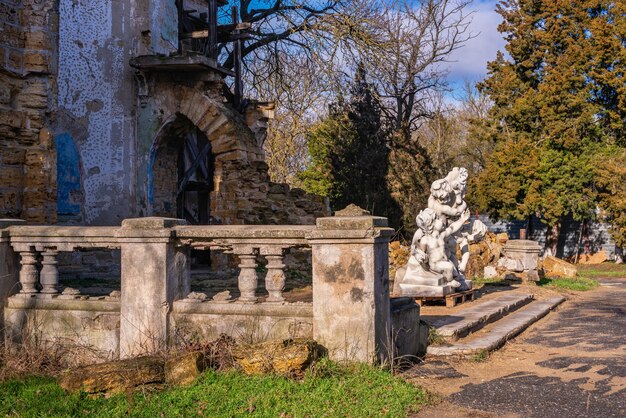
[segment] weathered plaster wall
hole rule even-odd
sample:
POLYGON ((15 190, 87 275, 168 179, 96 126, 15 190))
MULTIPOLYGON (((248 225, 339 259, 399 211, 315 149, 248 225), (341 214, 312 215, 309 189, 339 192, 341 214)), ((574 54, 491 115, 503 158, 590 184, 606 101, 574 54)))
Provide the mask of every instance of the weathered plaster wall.
POLYGON ((133 110, 135 99, 131 69, 127 65, 132 53, 136 30, 132 26, 132 1, 97 2, 86 0, 59 0, 60 23, 59 34, 58 110, 60 115, 57 131, 59 135, 69 136, 75 143, 79 153, 80 180, 82 187, 82 221, 87 224, 113 225, 132 215, 133 175, 133 139, 134 135, 133 110))
POLYGON ((23 344, 30 345, 29 349, 34 350, 39 349, 43 351, 51 344, 57 344, 67 354, 65 358, 69 364, 101 362, 114 359, 119 357, 119 335, 120 323, 119 302, 103 301, 59 300, 39 300, 11 297, 4 311, 7 341, 18 345, 23 344))
POLYGON ((214 190, 211 195, 211 213, 216 223, 271 223, 312 224, 315 218, 329 214, 327 204, 323 199, 270 182, 259 139, 247 124, 253 124, 257 136, 262 135, 257 118, 248 115, 248 120, 222 101, 222 79, 215 73, 175 75, 162 72, 149 88, 145 83, 146 74, 137 78, 135 71, 128 63, 132 57, 148 54, 168 55, 177 51, 177 21, 173 0, 116 0, 108 2, 85 0, 43 0, 36 2, 0 0, 0 23, 3 35, 0 43, 0 215, 42 223, 71 223, 93 225, 118 225, 124 218, 169 212, 153 204, 164 199, 155 188, 154 175, 162 176, 174 166, 152 167, 159 142, 159 131, 173 118, 183 115, 209 134, 216 160, 214 190))
POLYGON ((54 143, 48 129, 51 115, 54 111, 56 56, 56 39, 58 16, 54 0, 33 1, 0 0, 0 193, 0 217, 22 218, 29 221, 53 223, 57 220, 55 203, 56 185, 54 143))

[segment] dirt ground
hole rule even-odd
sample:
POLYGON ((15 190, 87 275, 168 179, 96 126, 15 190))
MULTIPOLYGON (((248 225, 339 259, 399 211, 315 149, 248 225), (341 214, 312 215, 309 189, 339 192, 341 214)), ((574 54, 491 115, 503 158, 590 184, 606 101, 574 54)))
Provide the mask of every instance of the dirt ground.
MULTIPOLYGON (((428 390, 439 402, 417 413, 418 417, 626 417, 626 276, 598 279, 603 285, 591 291, 563 293, 569 299, 555 311, 532 326, 521 335, 483 361, 445 361, 430 358, 404 373, 406 379, 428 390)), ((442 308, 425 308, 424 314, 437 315, 446 310, 442 308)), ((536 297, 546 296, 554 291, 534 287, 536 297)), ((531 290, 522 288, 508 290, 517 292, 531 290)))

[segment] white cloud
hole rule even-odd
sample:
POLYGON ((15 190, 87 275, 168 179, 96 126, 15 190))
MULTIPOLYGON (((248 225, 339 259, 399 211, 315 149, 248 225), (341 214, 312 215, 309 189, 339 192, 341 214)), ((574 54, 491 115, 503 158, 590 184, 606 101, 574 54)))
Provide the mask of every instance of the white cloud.
POLYGON ((467 41, 465 45, 454 52, 450 58, 451 62, 448 67, 450 72, 448 78, 452 86, 455 90, 462 85, 464 80, 477 81, 483 79, 487 72, 487 62, 494 59, 498 50, 505 52, 504 47, 506 43, 501 34, 497 31, 497 27, 502 20, 501 16, 495 12, 497 1, 493 0, 486 0, 474 4, 470 6, 475 10, 471 25, 471 33, 477 36, 467 41))

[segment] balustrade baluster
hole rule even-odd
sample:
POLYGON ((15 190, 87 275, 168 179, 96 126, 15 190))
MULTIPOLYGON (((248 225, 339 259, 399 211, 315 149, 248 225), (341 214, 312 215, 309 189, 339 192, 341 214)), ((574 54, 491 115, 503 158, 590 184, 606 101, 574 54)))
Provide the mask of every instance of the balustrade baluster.
POLYGON ((19 251, 21 259, 20 263, 21 265, 19 276, 19 281, 22 288, 19 293, 22 294, 29 295, 38 293, 37 286, 39 279, 39 273, 37 267, 37 254, 33 249, 29 249, 31 250, 19 251))
POLYGON ((286 278, 284 272, 285 263, 283 265, 284 251, 283 247, 271 247, 262 249, 262 253, 268 261, 267 266, 267 274, 265 280, 265 286, 269 295, 266 302, 282 302, 285 300, 282 294, 285 284, 286 278))
POLYGON ((257 264, 255 255, 252 248, 246 247, 234 250, 240 260, 239 269, 240 267, 240 273, 238 279, 238 285, 240 292, 239 301, 246 302, 256 302, 257 300, 256 291, 258 283, 258 278, 256 270, 257 264))
POLYGON ((40 274, 40 280, 42 287, 41 293, 48 294, 55 294, 59 293, 58 286, 59 282, 57 264, 58 264, 57 257, 58 253, 55 248, 46 248, 42 253, 43 257, 42 264, 42 268, 40 274))

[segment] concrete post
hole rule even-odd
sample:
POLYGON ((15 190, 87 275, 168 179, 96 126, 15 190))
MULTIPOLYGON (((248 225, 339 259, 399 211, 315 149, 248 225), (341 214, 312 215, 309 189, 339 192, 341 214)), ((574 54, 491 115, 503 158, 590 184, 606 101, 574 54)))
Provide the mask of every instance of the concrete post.
POLYGON ((1 341, 3 341, 4 319, 4 308, 8 298, 20 290, 19 281, 19 266, 18 257, 10 245, 10 239, 9 232, 7 228, 12 225, 25 224, 25 221, 17 219, 0 219, 0 333, 1 341))
POLYGON ((190 292, 189 249, 176 247, 173 226, 186 224, 185 220, 166 218, 149 217, 124 220, 117 236, 121 244, 121 291, 120 332, 120 359, 161 351, 167 347, 170 314, 174 300, 183 298, 190 292))
POLYGON ((388 362, 391 351, 391 329, 388 260, 388 243, 394 229, 387 228, 387 218, 364 215, 353 216, 354 211, 343 211, 346 215, 337 212, 339 216, 316 219, 317 228, 308 235, 312 250, 313 276, 313 328, 314 338, 328 349, 330 358, 340 361, 377 362, 388 362))

